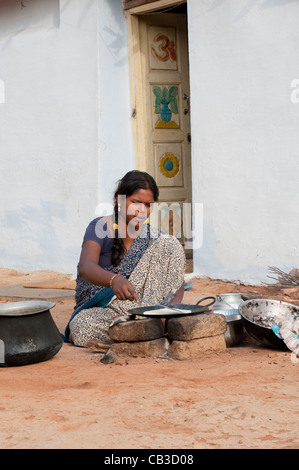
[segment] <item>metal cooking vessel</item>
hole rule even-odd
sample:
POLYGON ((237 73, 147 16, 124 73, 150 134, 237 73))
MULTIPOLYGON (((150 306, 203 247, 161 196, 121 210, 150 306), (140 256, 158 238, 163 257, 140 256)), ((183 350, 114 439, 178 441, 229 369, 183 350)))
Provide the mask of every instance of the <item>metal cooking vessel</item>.
POLYGON ((228 293, 226 294, 217 294, 216 296, 217 300, 213 308, 214 313, 218 314, 222 314, 226 319, 227 327, 225 334, 226 345, 229 347, 234 346, 240 343, 244 337, 244 330, 243 325, 242 318, 238 309, 239 304, 242 302, 242 298, 241 294, 237 293, 228 293))
POLYGON ((233 320, 231 321, 227 321, 227 328, 225 334, 225 339, 227 347, 231 347, 240 344, 244 337, 244 329, 242 320, 233 320))
POLYGON ((243 299, 242 298, 241 294, 236 293, 229 293, 227 294, 217 294, 217 300, 214 306, 214 311, 217 310, 218 312, 223 311, 223 315, 225 315, 228 321, 236 320, 240 320, 241 318, 238 308, 243 299))
POLYGON ((272 330, 271 327, 275 322, 275 315, 280 314, 290 314, 299 315, 299 307, 282 301, 267 299, 253 299, 242 302, 240 305, 239 310, 245 327, 249 335, 255 339, 260 343, 268 347, 278 349, 289 350, 283 340, 278 337, 272 330))
POLYGON ((20 366, 45 361, 56 355, 63 345, 63 339, 51 315, 50 309, 56 305, 52 302, 42 301, 23 301, 19 302, 13 302, 0 305, 0 366, 20 366))

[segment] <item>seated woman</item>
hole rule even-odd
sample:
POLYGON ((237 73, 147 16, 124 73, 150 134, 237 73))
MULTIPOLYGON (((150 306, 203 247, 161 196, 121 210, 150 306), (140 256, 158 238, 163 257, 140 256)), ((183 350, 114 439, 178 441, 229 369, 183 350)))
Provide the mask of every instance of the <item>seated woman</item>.
POLYGON ((162 234, 147 222, 153 203, 158 201, 159 192, 155 180, 145 172, 134 170, 127 173, 119 182, 114 195, 114 214, 94 219, 87 228, 84 238, 78 268, 75 299, 76 305, 65 332, 65 340, 84 347, 87 342, 96 340, 106 343, 112 343, 107 330, 115 319, 128 314, 128 310, 141 305, 139 299, 144 299, 142 306, 152 305, 145 300, 161 304, 180 303, 184 293, 185 255, 181 245, 175 237, 162 234))

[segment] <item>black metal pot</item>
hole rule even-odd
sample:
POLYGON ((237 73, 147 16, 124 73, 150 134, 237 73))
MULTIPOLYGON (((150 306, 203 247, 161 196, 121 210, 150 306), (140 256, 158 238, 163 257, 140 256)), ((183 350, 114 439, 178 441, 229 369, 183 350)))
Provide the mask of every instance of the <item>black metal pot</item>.
POLYGON ((52 302, 42 301, 24 301, 20 302, 13 302, 0 305, 0 366, 21 366, 48 360, 58 353, 63 344, 63 339, 51 315, 50 309, 56 305, 52 302))
POLYGON ((245 328, 249 335, 261 344, 265 346, 270 348, 284 350, 289 350, 283 341, 283 340, 276 336, 274 332, 270 329, 257 325, 244 317, 243 316, 243 321, 245 328))

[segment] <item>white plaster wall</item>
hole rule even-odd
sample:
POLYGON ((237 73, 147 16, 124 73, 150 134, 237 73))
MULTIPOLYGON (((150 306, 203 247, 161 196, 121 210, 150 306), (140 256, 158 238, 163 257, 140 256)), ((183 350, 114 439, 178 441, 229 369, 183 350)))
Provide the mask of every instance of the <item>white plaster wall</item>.
MULTIPOLYGON (((0 23, 0 79, 5 86, 5 103, 0 103, 0 176, 1 194, 0 217, 0 267, 14 268, 24 271, 46 269, 70 273, 75 272, 85 227, 95 215, 95 210, 100 200, 108 199, 106 193, 125 168, 132 169, 131 138, 129 131, 129 97, 127 91, 127 62, 124 50, 125 36, 121 2, 117 0, 63 0, 59 2, 46 0, 44 11, 32 9, 33 18, 27 21, 23 29, 19 29, 20 19, 13 16, 10 21, 15 30, 9 33, 0 23), (115 121, 109 120, 111 110, 115 110, 115 121)), ((26 0, 26 15, 36 0, 26 0)))
MULTIPOLYGON (((33 17, 28 14, 24 29, 18 18, 10 31, 0 23, 0 183, 1 193, 0 216, 0 266, 23 270, 50 269, 62 272, 75 272, 83 233, 99 203, 111 201, 115 181, 134 166, 131 133, 128 68, 125 25, 121 0, 49 0, 45 0, 33 17)), ((299 103, 291 101, 291 83, 299 77, 298 53, 299 33, 297 22, 299 15, 299 2, 283 0, 188 0, 188 14, 191 96, 193 201, 204 204, 203 245, 194 253, 194 268, 196 273, 222 279, 239 279, 245 282, 265 281, 270 264, 286 270, 299 266, 298 242, 299 226, 298 212, 299 154, 298 129, 299 103)), ((25 0, 26 9, 37 0, 25 0)))
POLYGON ((99 44, 98 48, 99 66, 99 137, 99 149, 100 167, 98 185, 98 203, 112 203, 116 183, 126 172, 135 168, 133 149, 130 101, 130 91, 126 23, 121 0, 99 0, 99 44))
POLYGON ((299 76, 298 52, 299 48, 299 2, 279 0, 204 0, 188 0, 189 51, 190 55, 192 153, 193 201, 204 204, 203 241, 202 246, 194 252, 194 271, 201 275, 225 279, 238 279, 244 282, 270 282, 268 266, 275 266, 287 271, 299 265, 299 219, 298 214, 299 192, 299 103, 291 102, 291 82, 299 76))

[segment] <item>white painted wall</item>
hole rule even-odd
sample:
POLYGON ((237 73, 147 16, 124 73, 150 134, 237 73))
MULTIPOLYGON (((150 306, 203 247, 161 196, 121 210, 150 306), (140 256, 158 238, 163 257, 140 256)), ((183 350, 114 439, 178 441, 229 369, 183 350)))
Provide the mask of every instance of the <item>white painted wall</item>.
POLYGON ((270 282, 268 266, 276 266, 286 271, 299 266, 299 219, 298 214, 299 192, 299 104, 291 101, 292 88, 290 83, 299 76, 298 48, 299 44, 299 2, 278 0, 238 0, 188 0, 190 70, 191 86, 192 167, 193 181, 193 201, 204 203, 203 243, 201 248, 195 251, 194 269, 198 274, 223 279, 238 279, 244 282, 270 282))
MULTIPOLYGON (((46 269, 71 273, 75 272, 84 230, 100 202, 111 202, 115 180, 134 167, 131 132, 126 29, 121 0, 24 0, 26 8, 17 10, 9 18, 1 7, 12 3, 8 0, 0 0, 0 180, 1 194, 0 217, 0 267, 16 268, 23 271, 46 269)), ((298 52, 299 38, 299 2, 283 0, 188 0, 189 49, 190 59, 193 201, 204 204, 203 244, 194 254, 194 271, 199 275, 250 282, 266 281, 269 264, 288 270, 299 265, 298 234, 299 135, 298 130, 299 103, 291 101, 294 80, 299 78, 298 52)))
POLYGON ((75 272, 85 227, 94 216, 98 202, 110 199, 114 183, 127 169, 131 169, 133 160, 131 139, 125 28, 121 2, 117 0, 50 0, 24 0, 25 8, 17 7, 12 12, 10 0, 1 0, 0 5, 0 80, 5 86, 5 102, 0 103, 0 168, 1 194, 0 217, 0 267, 9 267, 25 271, 46 269, 69 273, 75 272))
POLYGON ((130 101, 130 91, 126 26, 122 3, 120 0, 99 0, 99 45, 98 49, 99 71, 99 133, 100 137, 99 146, 100 167, 98 188, 99 194, 98 198, 99 202, 112 202, 114 192, 117 180, 124 176, 126 172, 135 168, 133 149, 130 101))

